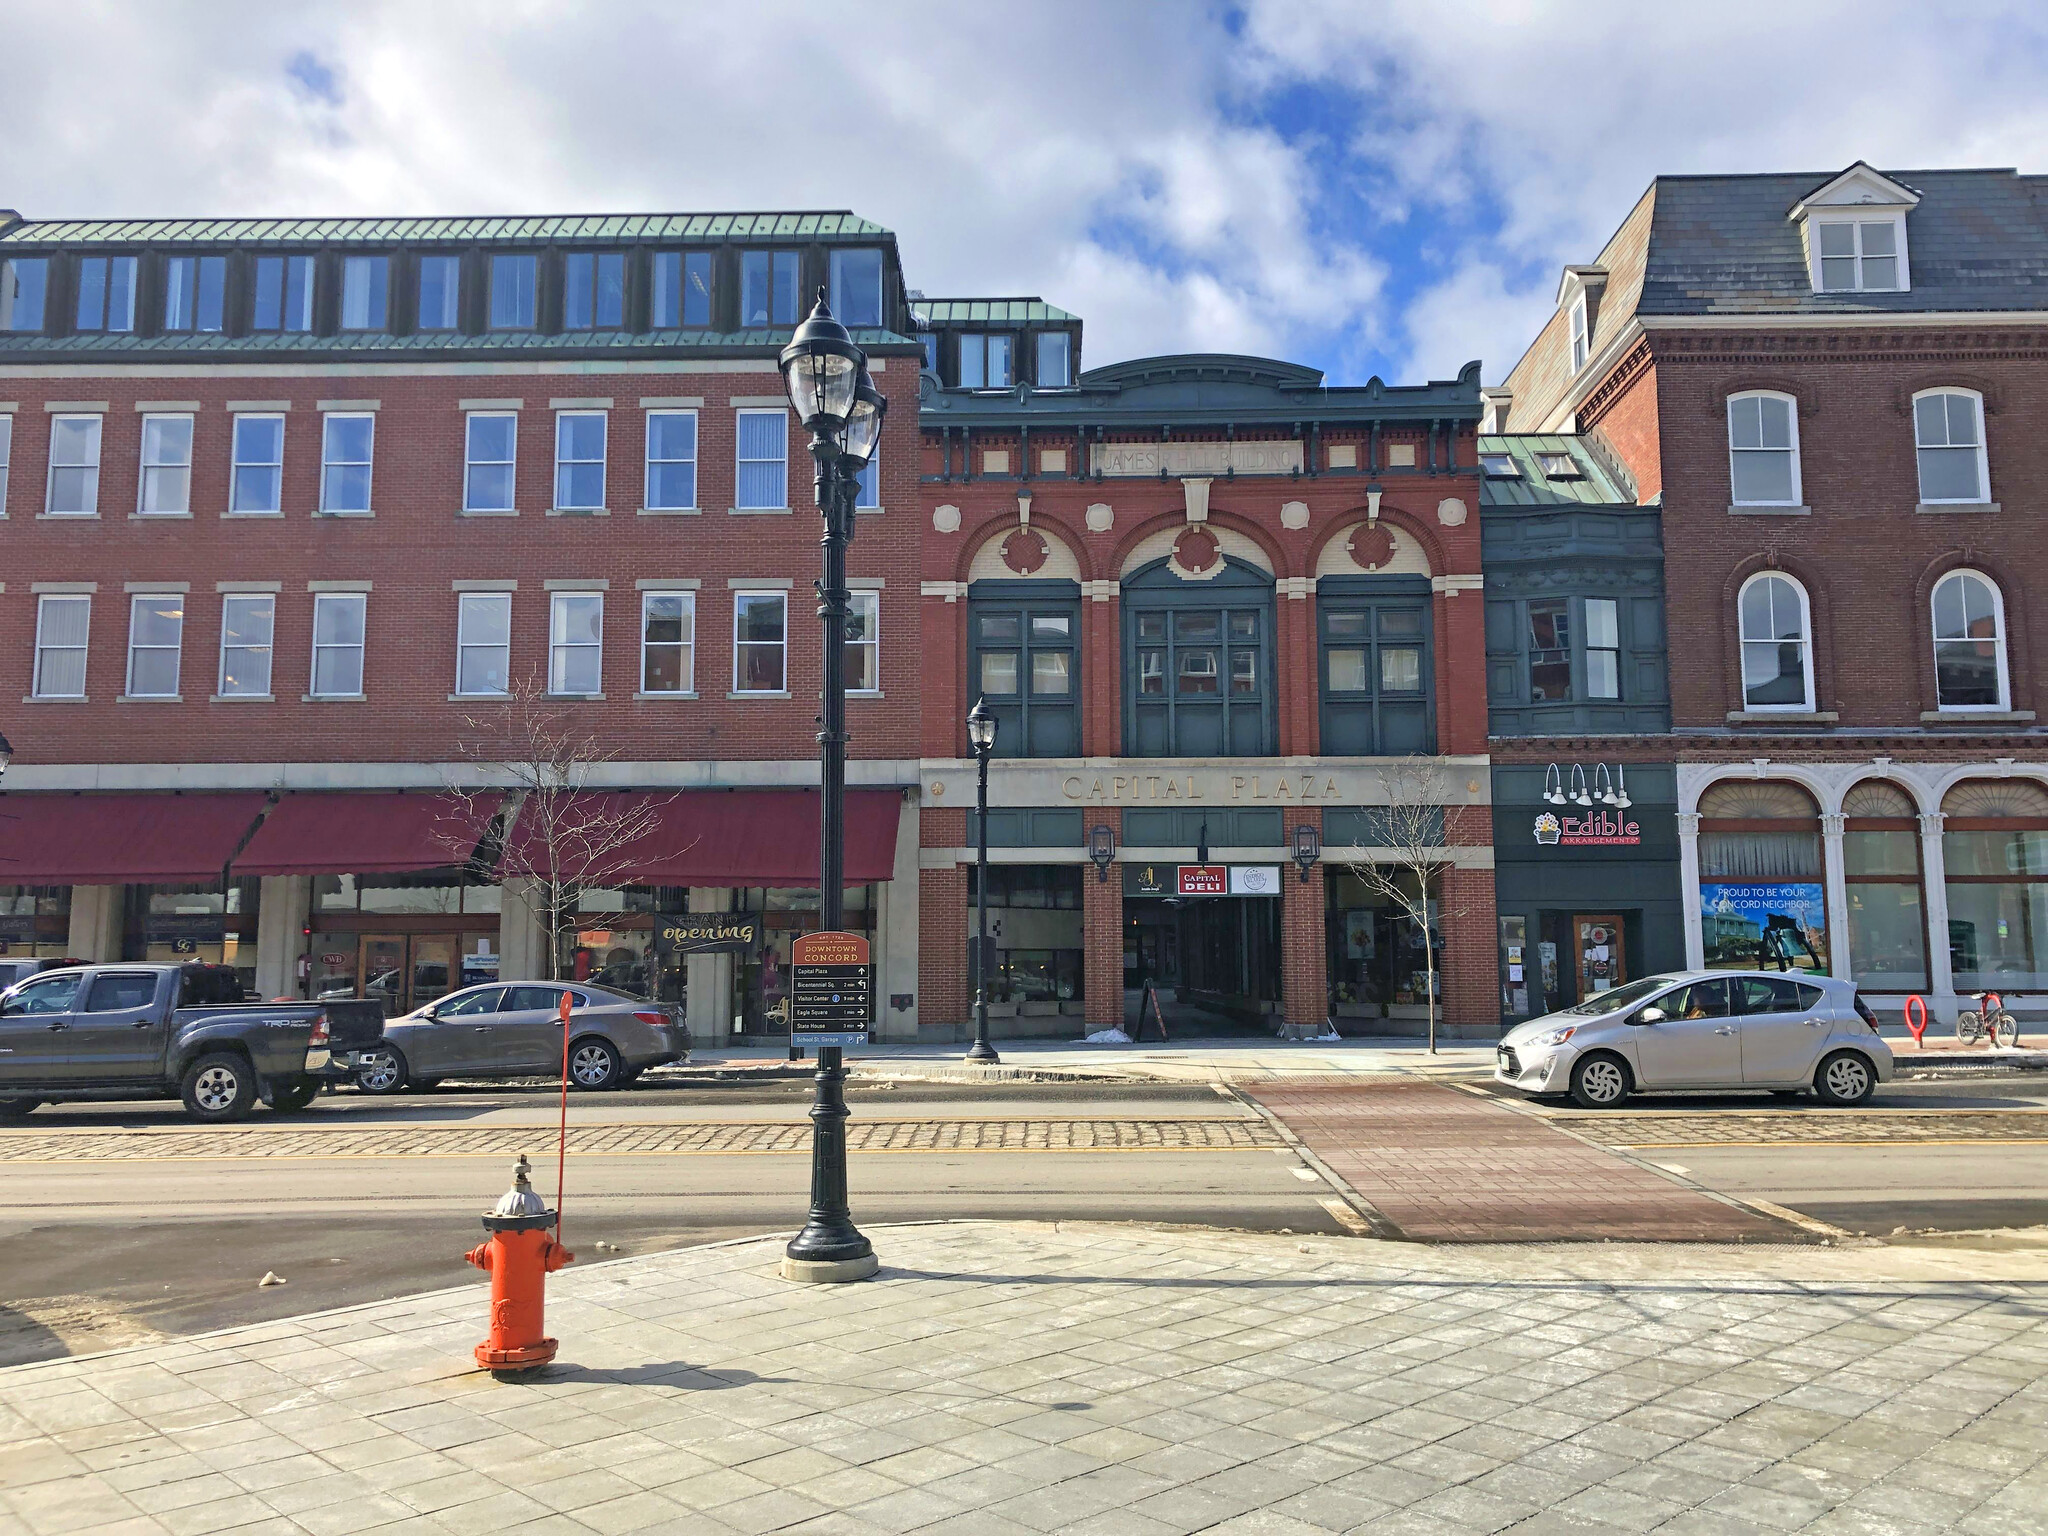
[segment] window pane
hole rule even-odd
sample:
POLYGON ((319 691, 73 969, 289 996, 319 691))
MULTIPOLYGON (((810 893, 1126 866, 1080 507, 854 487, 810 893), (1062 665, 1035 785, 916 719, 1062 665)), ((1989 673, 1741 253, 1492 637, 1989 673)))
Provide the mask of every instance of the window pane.
POLYGON ((979 634, 982 641, 996 643, 1018 643, 1022 634, 1022 620, 1019 614, 986 614, 979 617, 979 634))
POLYGON ((1948 443, 1952 446, 1976 446, 1979 441, 1977 428, 1978 420, 1978 402, 1974 397, 1958 393, 1945 396, 1948 431, 1948 443))
POLYGON ((1761 447, 1760 400, 1756 397, 1743 397, 1728 401, 1731 447, 1742 449, 1761 447))
POLYGON ((1896 255, 1895 226, 1890 221, 1862 223, 1860 228, 1862 252, 1865 257, 1896 255))
POLYGON ((494 255, 491 260, 491 289, 490 324, 493 329, 531 329, 535 322, 535 303, 537 258, 529 254, 494 255))
POLYGON ((1258 690, 1257 651, 1248 649, 1235 649, 1230 652, 1231 664, 1231 693, 1238 695, 1255 694, 1258 690))
POLYGON ((1852 290, 1855 286, 1855 260, 1849 257, 1824 257, 1822 263, 1822 286, 1824 291, 1835 291, 1852 290))
POLYGON ((1045 332, 1037 337, 1037 361, 1038 385, 1043 388, 1068 387, 1071 383, 1071 359, 1070 336, 1065 332, 1045 332))
POLYGON ((2040 990, 2048 986, 2048 885, 2037 882, 1965 883, 1948 883, 1949 939, 1957 990, 2040 990))
POLYGON ((964 334, 959 339, 958 346, 959 368, 959 386, 963 388, 974 388, 985 387, 985 355, 984 338, 977 334, 964 334))
POLYGON ((831 305, 835 315, 846 326, 879 327, 882 323, 882 253, 878 249, 833 251, 830 262, 831 305))
POLYGON ((41 643, 47 646, 81 646, 86 645, 90 604, 88 597, 72 598, 44 598, 39 605, 41 643))
POLYGON ((1940 641, 1935 648, 1939 708, 1996 707, 2001 703, 1999 684, 1998 647, 1994 641, 1940 641))
POLYGON ((1945 397, 1939 394, 1923 395, 1914 402, 1916 441, 1920 447, 1947 446, 1947 414, 1945 397))
POLYGON ((509 642, 510 602, 508 597, 500 594, 466 594, 461 597, 460 618, 460 640, 463 645, 501 645, 509 642))
POLYGON ((22 332, 43 330, 48 267, 46 258, 12 259, 0 265, 0 331, 22 332))
POLYGON ((987 357, 986 372, 986 383, 988 387, 1008 388, 1014 381, 1012 358, 1013 337, 1007 335, 991 335, 986 338, 987 357))
POLYGON ((1772 451, 1736 452, 1731 467, 1733 498, 1737 504, 1790 503, 1792 499, 1792 455, 1788 452, 1772 451))
POLYGON ((1183 695, 1212 695, 1218 692, 1218 659, 1215 651, 1204 649, 1180 651, 1178 662, 1178 692, 1183 695))
POLYGON ((373 418, 366 416, 329 416, 325 423, 326 458, 330 462, 367 462, 370 457, 374 426, 373 418))
POLYGON ((696 453, 697 419, 695 414, 690 412, 650 413, 648 420, 650 458, 663 460, 693 459, 696 453))
POLYGON ((363 642, 366 601, 361 597, 349 595, 322 595, 316 600, 315 617, 315 639, 318 644, 359 645, 363 642))
POLYGON ((1617 602, 1612 599, 1589 599, 1585 601, 1586 643, 1590 647, 1614 648, 1618 646, 1618 615, 1617 602))
POLYGON ((1033 640, 1056 639, 1063 640, 1069 637, 1071 632, 1069 615, 1033 614, 1030 620, 1030 630, 1033 640))
POLYGON ((1882 291, 1898 288, 1896 258, 1887 256, 1878 258, 1865 258, 1862 264, 1862 285, 1865 290, 1882 291))
POLYGON ((1034 695, 1066 695, 1070 690, 1070 672, 1071 652, 1063 651, 1033 651, 1031 658, 1032 677, 1031 690, 1034 695))
POLYGON ((138 510, 145 513, 173 513, 189 511, 189 497, 192 421, 189 417, 144 417, 142 441, 142 480, 138 510))
POLYGON ((645 600, 644 615, 645 637, 649 643, 679 643, 688 638, 689 599, 679 594, 649 594, 645 600))
POLYGON ((1213 611, 1205 612, 1179 612, 1174 615, 1174 631, 1176 639, 1202 641, 1219 639, 1221 635, 1222 614, 1213 611))
POLYGON ((223 632, 226 644, 239 647, 268 646, 272 638, 273 599, 266 596, 228 596, 224 602, 223 632))
POLYGON ((980 691, 983 695, 1012 696, 1018 692, 1019 682, 1018 655, 1013 652, 993 652, 985 651, 980 653, 980 691))
POLYGON ((1957 448, 1921 448, 1918 454, 1921 499, 1926 502, 1951 501, 1974 501, 1984 499, 1978 472, 1978 454, 1974 447, 1957 448))
POLYGON ((1140 693, 1149 696, 1163 696, 1165 691, 1164 682, 1164 652, 1156 649, 1147 649, 1140 652, 1140 693))
POLYGON ((1366 610, 1343 611, 1331 610, 1325 614, 1326 632, 1333 637, 1363 636, 1369 633, 1370 612, 1366 610))
POLYGON ((1755 402, 1758 408, 1761 447, 1773 449, 1789 449, 1791 445, 1791 405, 1787 400, 1773 397, 1758 397, 1755 402))
POLYGON ((777 325, 794 325, 799 318, 799 254, 791 251, 773 252, 773 271, 774 301, 771 322, 777 325))
POLYGON ((1158 612, 1140 613, 1138 618, 1137 631, 1140 639, 1163 639, 1165 635, 1165 614, 1158 612))
POLYGON ((1326 651, 1327 687, 1334 692, 1363 692, 1368 688, 1367 652, 1360 648, 1334 648, 1326 651))
POLYGON ((1381 690, 1390 693, 1413 693, 1421 690, 1421 651, 1408 647, 1383 647, 1380 652, 1381 690))
POLYGON ((452 256, 426 256, 419 260, 419 328, 423 330, 454 330, 458 325, 460 258, 452 256))
POLYGON ((1823 256, 1846 256, 1854 254, 1854 237, 1853 226, 1845 223, 1824 223, 1819 226, 1820 249, 1823 256))
POLYGON ((752 642, 781 642, 785 637, 785 599, 779 594, 741 595, 736 601, 737 633, 741 640, 752 642))
POLYGON ((1615 699, 1619 698, 1618 675, 1618 654, 1612 650, 1589 649, 1587 653, 1587 683, 1588 697, 1596 699, 1615 699))
POLYGON ((1918 884, 1874 884, 1852 883, 1847 886, 1849 952, 1853 979, 1859 986, 1876 990, 1915 990, 1927 986, 1924 913, 1918 884))
POLYGON ((383 330, 386 325, 388 261, 385 257, 353 256, 344 260, 341 325, 344 330, 383 330))
POLYGON ((552 606, 552 642, 558 645, 597 644, 601 637, 602 597, 596 594, 584 595, 556 594, 552 606))
POLYGON ((1532 601, 1528 606, 1531 649, 1568 649, 1571 643, 1568 603, 1560 598, 1532 601))
POLYGON ((1743 643, 1743 665, 1746 703, 1753 706, 1803 706, 1806 702, 1803 663, 1803 645, 1796 643, 1777 643, 1765 641, 1743 643))
POLYGON ((747 251, 742 254, 742 301, 741 322, 742 326, 762 326, 768 323, 770 301, 770 253, 762 251, 747 251))

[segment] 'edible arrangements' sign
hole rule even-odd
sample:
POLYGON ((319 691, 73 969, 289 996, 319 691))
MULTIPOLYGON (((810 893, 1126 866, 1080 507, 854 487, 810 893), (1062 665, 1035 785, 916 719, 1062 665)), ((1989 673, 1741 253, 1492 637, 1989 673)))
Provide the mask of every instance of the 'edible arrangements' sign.
POLYGON ((797 937, 792 946, 790 1022, 793 1046, 847 1047, 867 1045, 873 1014, 873 980, 869 940, 863 935, 844 932, 818 932, 797 937))
POLYGON ((749 953, 758 946, 761 920, 757 914, 726 914, 708 913, 657 917, 655 928, 656 949, 664 956, 697 953, 749 953))

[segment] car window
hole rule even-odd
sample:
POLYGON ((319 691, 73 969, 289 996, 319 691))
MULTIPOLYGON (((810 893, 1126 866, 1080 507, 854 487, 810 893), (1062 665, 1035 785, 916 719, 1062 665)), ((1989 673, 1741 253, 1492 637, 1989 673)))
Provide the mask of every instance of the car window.
POLYGON ((157 978, 148 973, 114 973, 100 975, 94 979, 84 1010, 88 1013, 103 1013, 125 1011, 148 1006, 154 999, 157 978))
POLYGON ((1733 980, 1737 996, 1743 1012, 1750 1014, 1775 1013, 1804 1013, 1817 1005, 1823 995, 1822 988, 1784 978, 1744 977, 1733 980))
POLYGON ((1660 988, 1669 984, 1669 977, 1657 976, 1638 980, 1604 992, 1596 993, 1579 1003, 1560 1011, 1567 1014, 1580 1015, 1596 1015, 1632 1007, 1647 999, 1660 988))
POLYGON ((494 1013, 499 1011, 499 1000, 505 990, 501 988, 487 987, 443 1000, 437 1007, 436 1016, 442 1019, 494 1013))
POLYGON ((550 986, 515 986, 508 989, 503 1011, 515 1012, 542 1009, 552 1011, 558 1009, 562 989, 550 986))
POLYGON ((77 973, 52 976, 24 982, 10 994, 7 1011, 19 1014, 57 1014, 71 1011, 83 978, 77 973))
POLYGON ((1725 1017, 1729 1012, 1728 982, 1724 979, 1717 978, 1688 984, 1658 1002, 1668 1019, 1692 1019, 1725 1017))

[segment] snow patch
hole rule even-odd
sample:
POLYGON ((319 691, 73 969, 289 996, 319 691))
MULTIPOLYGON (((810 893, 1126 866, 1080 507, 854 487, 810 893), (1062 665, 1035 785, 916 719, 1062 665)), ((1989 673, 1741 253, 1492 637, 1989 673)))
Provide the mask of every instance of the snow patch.
POLYGON ((1098 1044, 1133 1044, 1131 1037, 1120 1028, 1113 1027, 1108 1029, 1088 1034, 1081 1043, 1098 1044))

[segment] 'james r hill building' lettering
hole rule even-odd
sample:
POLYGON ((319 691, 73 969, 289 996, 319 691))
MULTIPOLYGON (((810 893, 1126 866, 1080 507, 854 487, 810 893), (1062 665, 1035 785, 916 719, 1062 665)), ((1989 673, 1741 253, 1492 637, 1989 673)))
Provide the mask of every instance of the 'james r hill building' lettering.
POLYGON ((1303 444, 1297 441, 1264 442, 1106 443, 1092 445, 1092 465, 1095 472, 1105 476, 1214 475, 1294 474, 1304 470, 1303 444))

